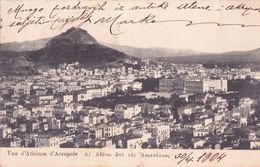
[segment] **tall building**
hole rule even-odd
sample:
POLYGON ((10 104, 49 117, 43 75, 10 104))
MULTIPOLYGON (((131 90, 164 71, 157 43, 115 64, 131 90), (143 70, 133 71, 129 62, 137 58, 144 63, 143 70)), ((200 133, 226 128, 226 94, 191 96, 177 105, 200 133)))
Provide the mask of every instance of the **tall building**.
POLYGON ((226 93, 227 89, 227 80, 220 79, 216 80, 210 79, 205 79, 207 80, 203 80, 203 92, 216 91, 225 91, 226 93))
POLYGON ((219 79, 186 79, 185 82, 184 89, 185 87, 184 92, 189 93, 198 93, 214 91, 227 91, 227 80, 219 79))
POLYGON ((203 92, 203 80, 197 79, 186 79, 184 82, 184 92, 187 93, 199 93, 203 92))
POLYGON ((166 124, 162 123, 154 123, 156 124, 152 124, 151 127, 148 128, 148 132, 149 130, 152 134, 152 137, 154 137, 155 141, 156 144, 160 144, 163 140, 166 140, 170 138, 170 126, 166 124))
POLYGON ((175 88, 175 79, 160 79, 159 82, 159 91, 163 93, 167 93, 174 92, 175 88))

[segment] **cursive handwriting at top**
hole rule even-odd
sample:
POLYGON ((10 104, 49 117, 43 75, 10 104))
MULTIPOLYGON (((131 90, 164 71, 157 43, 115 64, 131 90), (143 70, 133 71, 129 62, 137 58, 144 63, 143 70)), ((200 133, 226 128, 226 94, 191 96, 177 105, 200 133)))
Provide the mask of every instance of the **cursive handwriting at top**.
POLYGON ((230 11, 236 10, 240 11, 244 11, 242 12, 242 16, 245 16, 250 14, 250 10, 251 12, 254 11, 255 11, 259 13, 260 15, 260 7, 250 7, 245 5, 245 4, 242 3, 238 5, 230 5, 225 8, 225 10, 230 11))
POLYGON ((184 9, 191 9, 206 10, 211 11, 211 6, 209 5, 203 5, 205 6, 199 5, 197 1, 193 1, 195 2, 188 3, 184 3, 178 6, 177 9, 181 10, 184 9))
POLYGON ((169 3, 164 1, 165 2, 160 3, 159 5, 153 2, 149 3, 147 3, 149 4, 144 6, 136 5, 134 6, 129 8, 129 10, 143 10, 147 9, 145 10, 154 9, 162 9, 166 10, 169 6, 169 3))
POLYGON ((27 27, 27 26, 32 25, 41 25, 52 22, 50 20, 46 20, 46 17, 44 16, 35 17, 35 16, 30 15, 26 17, 26 18, 21 21, 17 20, 12 22, 8 25, 10 28, 13 27, 19 27, 18 31, 17 32, 19 33, 27 27))
POLYGON ((81 6, 81 2, 80 1, 75 5, 69 5, 60 7, 58 3, 52 10, 49 15, 49 18, 53 18, 58 14, 55 12, 60 11, 66 11, 70 10, 68 11, 76 10, 81 11, 83 10, 82 14, 83 13, 85 13, 91 11, 89 12, 94 11, 100 11, 105 10, 104 7, 105 7, 107 3, 106 1, 101 4, 99 4, 96 6, 84 6, 86 5, 81 6))
POLYGON ((39 12, 39 13, 43 11, 45 9, 41 8, 28 8, 24 9, 24 4, 22 4, 18 5, 16 8, 12 9, 14 8, 9 8, 9 11, 8 9, 7 14, 11 14, 13 13, 15 14, 14 18, 17 19, 22 19, 22 17, 18 15, 21 13, 29 13, 28 17, 30 17, 34 15, 35 13, 39 12))
POLYGON ((116 29, 118 29, 123 25, 127 25, 131 24, 134 25, 136 24, 167 23, 179 22, 184 23, 185 26, 206 25, 227 26, 253 27, 260 27, 260 25, 256 24, 252 24, 230 23, 223 23, 204 21, 206 22, 195 22, 191 20, 179 20, 175 19, 169 20, 164 20, 158 19, 156 15, 152 14, 151 13, 139 19, 135 18, 131 19, 123 19, 124 14, 122 13, 116 16, 100 17, 101 18, 92 19, 94 11, 91 12, 82 14, 78 17, 72 16, 70 16, 66 18, 59 18, 52 20, 46 20, 46 17, 42 16, 40 17, 28 18, 22 22, 14 22, 9 25, 11 27, 16 27, 14 26, 20 27, 18 31, 19 34, 25 27, 26 27, 30 25, 39 25, 51 23, 50 29, 53 30, 58 29, 62 29, 67 25, 68 25, 79 22, 78 27, 80 27, 86 24, 102 24, 102 25, 106 24, 109 26, 109 30, 111 35, 119 35, 124 33, 120 31, 116 33, 116 29))
MULTIPOLYGON (((260 27, 260 24, 227 23, 215 22, 207 20, 199 22, 194 21, 189 19, 164 19, 156 14, 156 11, 160 10, 164 12, 170 7, 169 3, 165 1, 161 3, 154 3, 152 2, 145 5, 135 5, 126 7, 121 4, 115 7, 112 7, 112 9, 117 10, 117 13, 109 13, 105 15, 102 15, 102 11, 106 10, 108 5, 107 1, 102 2, 94 6, 82 4, 80 1, 71 5, 65 5, 55 4, 53 8, 49 12, 42 14, 45 9, 43 8, 26 8, 24 4, 20 4, 16 7, 7 9, 7 15, 14 15, 14 20, 6 26, 12 28, 17 27, 19 33, 29 26, 39 26, 49 24, 49 29, 54 30, 58 29, 60 30, 67 26, 71 25, 81 27, 88 24, 97 25, 97 24, 108 25, 110 34, 114 35, 118 35, 124 32, 119 28, 122 26, 134 25, 143 24, 158 24, 179 22, 184 24, 184 26, 195 26, 212 25, 221 27, 226 26, 253 27, 260 27), (127 15, 124 10, 128 10, 132 12, 145 11, 143 14, 136 16, 127 15), (66 15, 61 14, 66 12, 66 15)), ((206 4, 202 5, 197 0, 192 2, 177 4, 176 5, 177 10, 190 10, 190 12, 197 10, 211 12, 215 11, 212 6, 206 4)), ((260 12, 260 8, 249 7, 244 4, 240 4, 238 5, 232 5, 222 6, 223 10, 228 11, 243 11, 242 16, 250 15, 250 12, 260 12)))

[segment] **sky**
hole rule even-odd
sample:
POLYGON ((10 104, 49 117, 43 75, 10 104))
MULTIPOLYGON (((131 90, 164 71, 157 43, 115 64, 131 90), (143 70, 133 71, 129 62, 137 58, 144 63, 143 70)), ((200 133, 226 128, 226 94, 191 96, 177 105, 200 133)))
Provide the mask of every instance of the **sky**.
MULTIPOLYGON (((120 28, 114 26, 115 31, 124 32, 119 35, 111 35, 109 31, 110 24, 86 24, 80 28, 87 30, 97 41, 108 43, 132 46, 144 48, 155 47, 159 47, 184 50, 186 49, 201 52, 214 52, 214 53, 240 50, 248 50, 255 49, 260 47, 260 26, 256 27, 224 26, 217 26, 212 24, 208 24, 189 26, 185 26, 185 22, 165 22, 153 24, 137 24, 121 25, 120 28)), ((244 3, 250 7, 260 7, 260 1, 254 0, 247 2, 246 0, 242 1, 229 0, 222 4, 210 0, 206 1, 198 1, 198 6, 202 6, 211 5, 211 11, 194 9, 178 10, 175 8, 185 1, 171 0, 167 2, 168 6, 166 9, 147 9, 131 11, 127 10, 123 11, 116 11, 112 10, 115 6, 122 5, 128 9, 133 6, 137 5, 142 6, 146 6, 153 1, 142 1, 136 0, 132 1, 122 0, 108 2, 105 7, 105 11, 95 11, 92 22, 102 17, 115 17, 122 13, 121 20, 138 20, 150 14, 156 15, 156 21, 171 20, 191 20, 194 22, 214 22, 228 24, 233 24, 260 25, 260 12, 255 11, 251 11, 246 16, 242 16, 242 11, 239 10, 225 11, 219 6, 238 5, 244 3), (223 11, 214 11, 220 7, 223 11)), ((47 24, 38 26, 32 25, 25 28, 18 34, 18 27, 8 27, 14 20, 15 12, 10 12, 10 8, 14 9, 19 5, 24 4, 23 9, 34 9, 44 7, 43 12, 36 13, 35 16, 44 16, 48 17, 50 12, 58 4, 59 6, 68 5, 75 5, 77 1, 66 0, 59 3, 53 0, 43 1, 19 0, 15 1, 11 0, 1 0, 1 15, 3 28, 0 31, 1 43, 10 42, 20 42, 55 36, 65 31, 72 26, 77 26, 79 22, 66 25, 63 29, 50 30, 50 25, 47 24)), ((57 11, 57 17, 66 17, 74 15, 78 16, 74 9, 67 11, 57 11)), ((90 0, 92 1, 83 0, 80 5, 97 6, 101 1, 90 0)), ((22 12, 18 15, 23 18, 27 16, 29 12, 22 12)), ((155 1, 158 6, 164 1, 155 1)), ((188 0, 184 2, 191 3, 194 1, 188 0)))

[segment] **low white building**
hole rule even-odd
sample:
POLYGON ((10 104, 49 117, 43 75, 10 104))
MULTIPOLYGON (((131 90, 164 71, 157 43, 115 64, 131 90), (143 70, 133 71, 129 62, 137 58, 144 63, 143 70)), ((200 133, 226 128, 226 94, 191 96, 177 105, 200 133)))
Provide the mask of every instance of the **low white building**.
POLYGON ((141 112, 141 107, 138 105, 133 105, 123 104, 119 104, 115 106, 115 116, 118 118, 130 119, 132 118, 141 112))

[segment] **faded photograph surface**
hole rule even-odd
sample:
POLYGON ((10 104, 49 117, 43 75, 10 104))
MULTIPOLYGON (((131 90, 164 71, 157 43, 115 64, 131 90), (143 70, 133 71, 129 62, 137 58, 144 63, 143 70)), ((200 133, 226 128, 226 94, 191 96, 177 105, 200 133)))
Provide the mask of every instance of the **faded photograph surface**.
MULTIPOLYGON (((1 0, 0 57, 0 147, 64 148, 163 149, 192 149, 255 150, 260 148, 260 21, 260 2, 226 1, 221 4, 210 1, 95 1, 51 1, 42 2, 1 0)), ((220 153, 216 158, 221 159, 220 153)))

